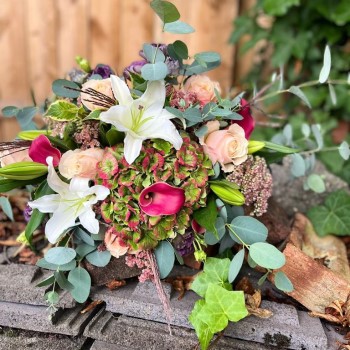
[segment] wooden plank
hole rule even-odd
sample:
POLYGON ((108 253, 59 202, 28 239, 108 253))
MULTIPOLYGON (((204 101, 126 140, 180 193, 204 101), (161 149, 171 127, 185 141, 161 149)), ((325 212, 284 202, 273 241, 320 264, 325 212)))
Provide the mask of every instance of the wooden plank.
POLYGON ((153 42, 153 31, 154 19, 153 12, 149 4, 149 0, 121 0, 121 14, 119 30, 119 54, 119 68, 117 72, 121 74, 123 69, 133 61, 141 59, 138 54, 144 43, 149 43, 153 42))
POLYGON ((118 69, 119 49, 119 25, 121 14, 119 7, 120 7, 120 0, 104 0, 101 6, 101 0, 91 0, 89 17, 90 31, 89 43, 90 43, 88 58, 93 66, 99 63, 109 64, 114 69, 118 69))
POLYGON ((215 51, 221 54, 222 60, 221 66, 208 74, 212 79, 220 82, 223 92, 226 93, 230 89, 232 82, 232 72, 234 61, 234 47, 228 44, 228 40, 231 33, 232 23, 238 12, 238 6, 239 2, 235 0, 222 0, 218 1, 208 0, 193 0, 185 2, 181 0, 174 0, 173 2, 179 10, 181 15, 181 19, 194 27, 196 31, 195 33, 180 36, 161 32, 161 27, 159 24, 155 31, 157 41, 169 43, 179 38, 185 42, 189 48, 190 55, 203 51, 215 51))
POLYGON ((34 92, 37 103, 41 105, 51 92, 51 82, 58 77, 57 66, 57 47, 56 34, 58 26, 57 19, 57 15, 55 5, 55 0, 48 0, 44 1, 38 0, 25 0, 26 22, 26 45, 28 52, 28 65, 30 85, 34 92))
POLYGON ((23 0, 1 0, 0 13, 0 49, 1 55, 0 74, 1 78, 0 91, 0 95, 1 107, 8 104, 21 104, 28 103, 30 100, 28 74, 28 65, 25 40, 25 9, 23 6, 23 0))
MULTIPOLYGON (((83 57, 87 57, 89 52, 89 22, 90 0, 60 0, 58 1, 54 1, 57 13, 58 28, 57 29, 57 45, 58 69, 59 77, 63 76, 71 69, 76 66, 75 58, 78 54, 83 57)), ((99 16, 100 11, 104 6, 100 2, 100 9, 96 12, 99 16)))

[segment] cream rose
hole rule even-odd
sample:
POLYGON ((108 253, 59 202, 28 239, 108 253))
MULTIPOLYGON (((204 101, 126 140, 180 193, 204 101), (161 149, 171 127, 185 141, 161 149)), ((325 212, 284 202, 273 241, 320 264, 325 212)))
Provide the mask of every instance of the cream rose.
POLYGON ((245 137, 245 133, 243 128, 237 124, 230 125, 228 129, 220 130, 220 124, 218 120, 207 122, 206 126, 208 129, 207 134, 200 138, 200 143, 203 147, 204 151, 209 157, 213 163, 219 162, 224 172, 229 172, 233 171, 234 166, 242 163, 247 159, 248 149, 248 141, 245 137))
POLYGON ((104 242, 107 249, 111 254, 113 256, 117 258, 124 255, 128 252, 129 248, 129 247, 125 245, 119 237, 118 237, 113 233, 114 229, 112 228, 113 229, 108 229, 105 234, 105 237, 104 242))
POLYGON ((68 179, 70 179, 76 176, 81 177, 93 179, 95 176, 97 171, 96 169, 97 163, 101 161, 103 157, 104 152, 102 149, 94 148, 83 150, 77 149, 73 151, 68 151, 62 155, 59 165, 59 170, 61 174, 68 179))
MULTIPOLYGON (((113 93, 111 83, 111 78, 106 78, 108 79, 96 80, 93 79, 88 81, 82 85, 82 90, 86 90, 89 88, 93 89, 113 99, 115 99, 113 93)), ((87 108, 92 111, 98 109, 108 109, 92 102, 94 99, 94 97, 86 93, 82 92, 80 96, 82 104, 87 108)))
POLYGON ((186 82, 183 87, 185 91, 195 93, 200 104, 202 106, 212 101, 216 101, 215 88, 220 94, 221 90, 219 83, 211 80, 208 76, 198 75, 194 75, 189 78, 186 82))
POLYGON ((28 161, 32 161, 33 160, 29 157, 28 150, 29 149, 24 149, 19 151, 16 149, 12 150, 6 150, 2 152, 0 152, 0 161, 1 167, 2 167, 15 163, 28 161))

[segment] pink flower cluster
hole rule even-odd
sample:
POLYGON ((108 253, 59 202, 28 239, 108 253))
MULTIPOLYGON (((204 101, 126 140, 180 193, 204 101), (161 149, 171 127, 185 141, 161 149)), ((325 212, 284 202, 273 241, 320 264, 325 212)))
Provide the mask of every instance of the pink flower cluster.
POLYGON ((144 282, 148 280, 154 281, 154 276, 151 268, 151 264, 147 257, 147 253, 145 251, 141 251, 136 254, 132 254, 126 255, 125 260, 126 265, 132 268, 132 267, 136 266, 140 269, 142 269, 141 275, 138 278, 140 282, 144 282))
POLYGON ((270 172, 267 167, 265 159, 258 156, 254 157, 250 155, 245 162, 237 166, 235 166, 233 172, 227 176, 227 180, 236 183, 241 189, 242 193, 245 197, 245 205, 254 205, 253 215, 260 216, 267 211, 269 197, 272 195, 272 177, 270 172))
POLYGON ((100 142, 98 141, 99 131, 98 132, 99 126, 99 122, 95 122, 91 121, 92 122, 86 122, 83 126, 80 131, 74 133, 73 137, 75 142, 80 145, 80 149, 84 150, 89 148, 96 147, 100 147, 100 142))

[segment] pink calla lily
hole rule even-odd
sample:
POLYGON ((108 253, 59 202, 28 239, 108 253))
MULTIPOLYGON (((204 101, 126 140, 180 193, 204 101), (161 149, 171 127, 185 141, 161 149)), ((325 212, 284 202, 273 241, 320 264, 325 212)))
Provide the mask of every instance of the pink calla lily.
POLYGON ((245 132, 245 136, 248 140, 255 126, 255 121, 253 117, 252 116, 249 104, 245 99, 241 99, 241 110, 237 112, 244 118, 241 120, 237 120, 233 122, 237 124, 243 128, 245 132))
POLYGON ((52 146, 48 138, 44 135, 40 135, 40 136, 33 140, 31 145, 29 149, 29 155, 31 159, 35 162, 41 163, 47 165, 46 160, 49 156, 53 157, 53 164, 55 167, 58 166, 59 162, 61 158, 61 152, 56 148, 52 146))
POLYGON ((139 206, 146 214, 150 216, 171 215, 178 213, 181 209, 185 201, 185 197, 184 190, 180 188, 172 186, 164 182, 158 182, 146 188, 141 192, 139 200, 139 206))
POLYGON ((200 225, 199 224, 195 219, 192 219, 191 224, 191 226, 194 232, 198 234, 204 234, 206 231, 206 229, 200 225))

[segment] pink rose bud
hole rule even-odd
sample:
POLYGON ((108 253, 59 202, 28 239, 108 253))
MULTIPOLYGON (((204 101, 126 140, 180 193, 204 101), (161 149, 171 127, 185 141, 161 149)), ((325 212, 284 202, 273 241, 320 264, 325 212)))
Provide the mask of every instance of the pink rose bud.
POLYGON ((248 142, 245 136, 244 129, 236 123, 230 125, 228 129, 220 130, 220 122, 216 120, 207 123, 206 125, 208 129, 206 134, 198 140, 203 147, 204 152, 208 155, 213 164, 219 162, 224 172, 232 172, 235 165, 239 165, 247 159, 248 149, 248 142))
POLYGON ((237 124, 243 128, 244 130, 246 139, 250 139, 249 138, 254 129, 255 125, 255 121, 253 117, 252 118, 251 110, 249 106, 249 104, 245 99, 241 99, 241 110, 237 112, 244 118, 241 120, 237 120, 232 122, 236 124, 237 124))
POLYGON ((186 92, 195 93, 198 101, 202 107, 211 101, 216 102, 215 88, 220 94, 221 90, 219 83, 211 80, 208 76, 200 75, 195 75, 188 78, 186 82, 183 87, 186 92))
POLYGON ((53 164, 55 167, 58 166, 59 162, 61 158, 61 152, 56 148, 52 146, 49 139, 44 135, 40 135, 40 136, 33 140, 31 145, 29 149, 29 155, 31 159, 35 162, 40 163, 47 165, 46 159, 50 156, 53 157, 53 164))
POLYGON ((139 200, 139 206, 146 214, 150 216, 171 215, 178 213, 181 209, 185 201, 185 197, 184 190, 170 185, 164 182, 158 182, 146 188, 141 192, 139 200))
POLYGON ((94 179, 97 173, 97 165, 102 159, 104 154, 104 150, 97 148, 89 148, 91 149, 83 150, 77 149, 73 151, 68 151, 63 154, 61 160, 59 164, 59 170, 61 174, 68 179, 75 177, 82 177, 92 179, 94 179))

